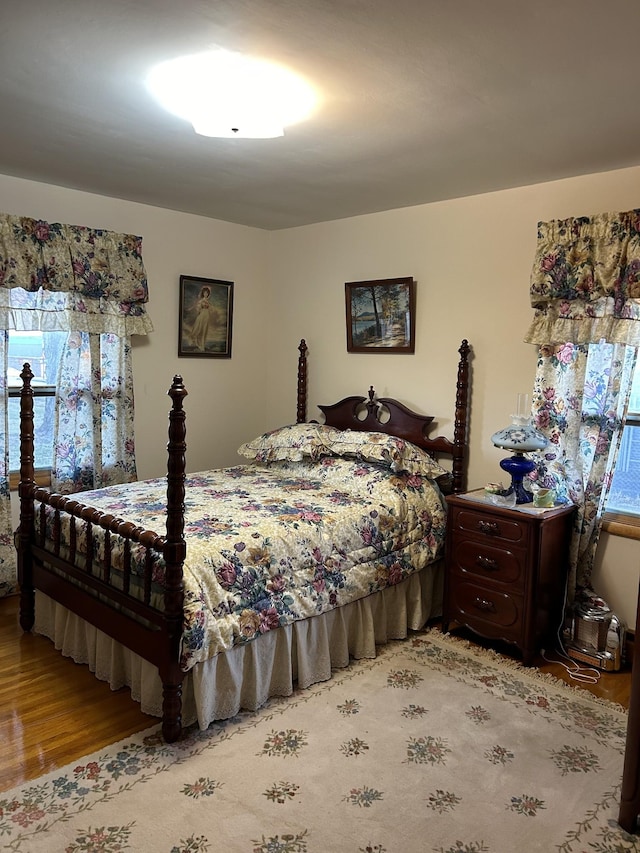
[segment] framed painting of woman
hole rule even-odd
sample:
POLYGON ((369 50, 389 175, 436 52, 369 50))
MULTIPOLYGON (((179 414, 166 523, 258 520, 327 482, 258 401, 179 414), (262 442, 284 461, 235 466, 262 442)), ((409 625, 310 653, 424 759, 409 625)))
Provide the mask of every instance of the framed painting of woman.
POLYGON ((204 357, 231 358, 233 298, 233 282, 193 276, 181 275, 180 280, 179 313, 179 336, 178 353, 179 357, 204 357))

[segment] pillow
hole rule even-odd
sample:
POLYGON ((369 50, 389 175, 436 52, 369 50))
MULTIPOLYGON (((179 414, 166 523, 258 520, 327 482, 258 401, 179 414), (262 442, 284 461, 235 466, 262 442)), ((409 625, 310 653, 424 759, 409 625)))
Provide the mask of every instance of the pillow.
POLYGON ((370 462, 382 463, 396 473, 405 472, 411 474, 419 474, 433 480, 449 473, 424 451, 409 441, 380 432, 365 432, 346 430, 331 438, 331 449, 339 456, 350 456, 370 462))
POLYGON ((332 453, 330 442, 334 434, 339 434, 339 430, 322 424, 308 423, 303 423, 285 426, 266 433, 249 442, 242 445, 238 450, 239 455, 265 463, 284 460, 293 461, 300 461, 304 458, 317 459, 332 453))

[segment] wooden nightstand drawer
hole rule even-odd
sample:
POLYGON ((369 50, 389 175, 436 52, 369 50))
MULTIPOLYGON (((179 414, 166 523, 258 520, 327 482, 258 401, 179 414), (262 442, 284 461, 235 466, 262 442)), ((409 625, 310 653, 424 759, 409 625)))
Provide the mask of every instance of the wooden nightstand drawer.
POLYGON ((501 517, 486 511, 478 510, 456 509, 453 515, 453 525, 457 530, 511 543, 526 547, 529 527, 527 523, 514 519, 501 517))
POLYGON ((493 545, 489 542, 484 542, 473 539, 459 539, 455 538, 453 544, 453 552, 451 556, 451 568, 466 575, 474 575, 479 582, 490 581, 510 584, 514 591, 520 591, 524 585, 524 554, 520 552, 515 552, 499 544, 493 545))
POLYGON ((447 497, 448 510, 442 630, 447 631, 452 621, 488 638, 507 641, 520 648, 524 663, 532 664, 536 650, 554 638, 562 622, 565 579, 568 565, 573 507, 565 506, 542 510, 528 506, 500 507, 489 501, 483 491, 447 497))
POLYGON ((459 582, 456 587, 453 602, 454 608, 462 618, 471 620, 477 625, 479 620, 501 629, 518 628, 522 612, 522 601, 521 597, 493 590, 489 590, 473 583, 459 582))

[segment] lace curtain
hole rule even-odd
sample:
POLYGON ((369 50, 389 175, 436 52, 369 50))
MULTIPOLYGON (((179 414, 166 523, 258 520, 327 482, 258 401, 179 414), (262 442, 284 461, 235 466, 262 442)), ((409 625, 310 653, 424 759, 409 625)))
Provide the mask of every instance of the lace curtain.
POLYGON ((8 215, 0 215, 0 387, 4 416, 0 430, 0 596, 16 591, 16 574, 9 491, 7 365, 8 330, 66 331, 68 335, 60 363, 57 386, 52 484, 57 491, 69 492, 136 479, 133 433, 133 391, 130 342, 131 334, 146 334, 153 329, 145 308, 148 297, 146 276, 142 260, 141 237, 8 215))
POLYGON ((537 248, 531 278, 531 303, 536 313, 525 340, 539 345, 532 411, 536 426, 548 437, 549 445, 536 456, 538 484, 558 489, 559 496, 576 504, 570 560, 568 600, 591 593, 591 576, 607 492, 620 444, 640 338, 640 210, 539 223, 537 248))

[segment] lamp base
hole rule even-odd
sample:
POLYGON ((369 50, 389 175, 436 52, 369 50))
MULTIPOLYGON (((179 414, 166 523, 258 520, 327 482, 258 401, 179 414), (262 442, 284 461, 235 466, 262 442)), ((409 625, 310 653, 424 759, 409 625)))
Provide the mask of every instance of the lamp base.
POLYGON ((533 497, 532 493, 524 489, 523 482, 524 476, 533 471, 536 466, 532 460, 525 458, 523 454, 516 453, 512 456, 504 459, 500 461, 500 467, 506 472, 511 475, 512 481, 508 493, 515 492, 516 496, 516 504, 520 504, 532 502, 533 497))

